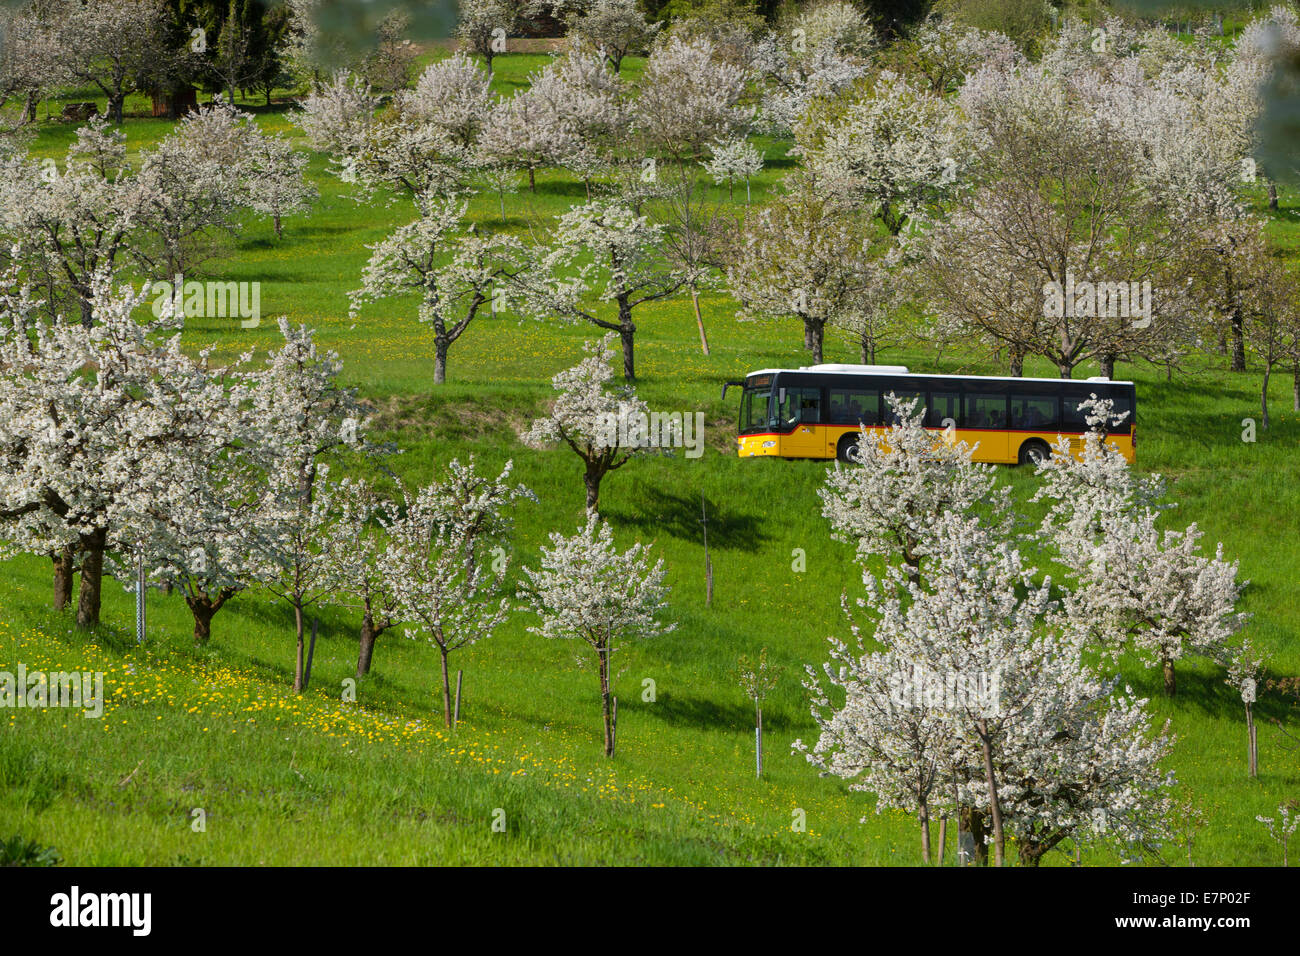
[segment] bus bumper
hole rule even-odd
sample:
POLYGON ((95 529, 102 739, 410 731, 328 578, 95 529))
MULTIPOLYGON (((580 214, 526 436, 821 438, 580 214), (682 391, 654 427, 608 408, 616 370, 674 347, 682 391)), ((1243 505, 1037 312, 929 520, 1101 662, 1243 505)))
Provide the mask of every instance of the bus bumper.
POLYGON ((753 435, 737 437, 738 457, 779 456, 779 439, 771 435, 753 435))

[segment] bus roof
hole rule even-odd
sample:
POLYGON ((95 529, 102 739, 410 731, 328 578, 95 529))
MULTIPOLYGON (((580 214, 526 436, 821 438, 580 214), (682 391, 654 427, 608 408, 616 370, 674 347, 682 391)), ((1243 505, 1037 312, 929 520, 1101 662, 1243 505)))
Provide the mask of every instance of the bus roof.
POLYGON ((760 369, 747 374, 746 378, 763 374, 794 373, 809 373, 831 375, 896 377, 902 376, 966 380, 977 380, 1019 382, 1047 382, 1056 383, 1130 385, 1135 384, 1130 380, 1115 380, 1103 377, 1092 377, 1085 379, 1041 378, 1006 376, 965 375, 913 372, 902 366, 871 366, 824 365, 785 369, 760 369))

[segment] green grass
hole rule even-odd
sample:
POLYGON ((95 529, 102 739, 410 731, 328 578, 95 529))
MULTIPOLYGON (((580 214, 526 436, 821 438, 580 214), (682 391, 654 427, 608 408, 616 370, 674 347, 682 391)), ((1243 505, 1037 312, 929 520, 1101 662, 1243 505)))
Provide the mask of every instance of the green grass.
MULTIPOLYGON (((211 647, 194 649, 188 612, 178 597, 150 594, 148 645, 134 646, 132 597, 117 585, 106 586, 102 629, 88 636, 49 608, 48 562, 24 557, 0 565, 0 668, 105 670, 111 704, 101 721, 56 709, 0 712, 0 840, 16 835, 56 849, 68 864, 795 863, 879 864, 920 862, 916 826, 900 814, 874 815, 868 798, 814 772, 788 745, 814 732, 798 679, 804 664, 821 664, 826 635, 845 635, 838 597, 861 587, 849 548, 831 540, 816 494, 828 464, 736 459, 731 452, 735 401, 720 402, 719 384, 754 368, 805 363, 798 328, 738 322, 733 301, 718 290, 703 298, 713 354, 702 356, 688 299, 660 303, 637 315, 639 389, 653 406, 707 412, 710 446, 702 459, 648 458, 612 475, 602 489, 602 509, 622 543, 651 540, 668 565, 675 633, 627 647, 615 667, 620 709, 618 757, 601 758, 597 678, 577 646, 531 635, 521 613, 494 639, 452 658, 465 672, 464 722, 453 737, 441 725, 436 652, 395 632, 382 637, 355 704, 339 699, 355 667, 357 614, 322 608, 312 686, 302 698, 292 696, 293 615, 261 592, 242 595, 216 617, 211 647), (786 672, 765 709, 767 774, 754 780, 752 709, 734 680, 735 661, 764 647, 786 672), (704 607, 700 496, 707 498, 716 589, 713 607, 704 607), (807 833, 790 830, 795 808, 807 812, 807 833), (805 573, 790 570, 795 548, 807 552, 805 573), (641 699, 645 679, 655 681, 657 700, 641 699), (206 831, 192 830, 195 808, 205 811, 206 831), (506 832, 491 829, 496 809, 505 811, 506 832)), ((323 197, 310 216, 288 219, 280 242, 265 221, 249 221, 210 271, 223 279, 261 281, 263 313, 309 324, 345 359, 344 377, 376 405, 381 433, 405 449, 389 465, 411 483, 426 481, 452 457, 474 454, 489 468, 511 459, 540 500, 519 507, 513 564, 534 562, 548 531, 576 529, 584 514, 580 469, 571 453, 525 449, 515 434, 548 400, 551 376, 577 359, 591 331, 504 315, 479 320, 451 350, 447 385, 434 389, 432 335, 415 320, 414 301, 387 300, 350 319, 346 302, 373 243, 413 215, 409 203, 356 205, 316 156, 310 169, 323 197)), ((1241 442, 1241 418, 1258 416, 1258 375, 1195 369, 1166 382, 1162 373, 1125 366, 1117 373, 1139 381, 1139 465, 1171 476, 1178 522, 1196 521, 1242 565, 1252 635, 1274 653, 1274 674, 1300 674, 1300 455, 1300 417, 1290 411, 1290 377, 1274 376, 1274 426, 1253 445, 1241 442)), ((1300 794, 1300 765, 1267 719, 1287 715, 1275 699, 1260 703, 1261 778, 1246 777, 1243 709, 1217 667, 1191 660, 1179 666, 1179 697, 1163 700, 1156 671, 1126 664, 1125 675, 1179 737, 1170 766, 1209 820, 1191 852, 1197 864, 1274 864, 1281 857, 1255 817, 1300 794)), ((582 187, 557 172, 538 176, 538 193, 508 197, 510 228, 520 233, 582 199, 582 187)), ((226 354, 275 344, 274 321, 249 331, 219 320, 193 320, 185 334, 192 347, 216 341, 226 354)), ((881 357, 927 370, 997 371, 981 359, 908 352, 881 357)), ((1300 243, 1295 192, 1286 191, 1272 227, 1279 246, 1294 255, 1300 243)), ((495 84, 506 91, 545 61, 540 55, 499 57, 495 84)), ((72 136, 70 126, 47 124, 35 147, 40 155, 58 155, 72 136)), ((132 150, 166 134, 164 121, 128 119, 132 150)), ((499 215, 495 196, 479 196, 472 214, 488 228, 499 215)), ((1002 470, 1022 503, 1033 491, 1032 473, 1002 470)), ((755 182, 755 202, 766 195, 784 169, 777 165, 755 182)), ((854 349, 838 339, 829 344, 827 361, 854 361, 854 349)), ((258 120, 296 135, 281 112, 268 111, 258 120)), ((1115 863, 1108 851, 1088 850, 1085 863, 1115 863)), ((1055 374, 1032 363, 1026 374, 1055 374)))

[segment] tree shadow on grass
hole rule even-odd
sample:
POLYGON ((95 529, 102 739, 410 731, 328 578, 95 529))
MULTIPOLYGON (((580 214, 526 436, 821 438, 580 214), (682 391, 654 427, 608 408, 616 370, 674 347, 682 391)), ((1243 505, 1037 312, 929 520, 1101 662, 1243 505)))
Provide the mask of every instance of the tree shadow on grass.
MULTIPOLYGON (((752 730, 755 723, 755 711, 752 703, 725 703, 701 697, 664 694, 653 704, 643 704, 638 700, 628 702, 633 706, 644 710, 668 724, 701 729, 734 730, 752 730)), ((769 713, 764 710, 764 731, 788 732, 793 726, 788 719, 779 713, 769 713)))
MULTIPOLYGON (((1176 693, 1171 702, 1180 709, 1197 711, 1204 716, 1241 724, 1244 734, 1245 712, 1240 689, 1228 685, 1225 680, 1226 673, 1221 666, 1192 670, 1179 662, 1176 666, 1176 693)), ((1298 715, 1278 693, 1264 690, 1261 680, 1257 700, 1251 708, 1257 723, 1272 724, 1274 720, 1296 724, 1298 715)), ((1150 697, 1153 701, 1171 701, 1164 696, 1161 671, 1158 665, 1131 677, 1123 682, 1131 686, 1138 697, 1150 697)))
POLYGON ((535 192, 525 184, 519 191, 519 196, 539 198, 546 196, 560 196, 585 202, 589 201, 588 193, 587 188, 581 180, 575 180, 539 179, 535 192))
POLYGON ((787 154, 769 157, 764 159, 764 166, 769 169, 788 169, 793 168, 799 163, 795 157, 787 154))
MULTIPOLYGON (((603 507, 602 514, 616 525, 635 528, 646 533, 662 533, 679 539, 702 543, 701 499, 693 494, 682 494, 642 485, 636 491, 637 507, 635 511, 603 507)), ((736 512, 733 505, 720 506, 710 499, 707 503, 709 546, 721 550, 739 550, 754 552, 770 537, 761 531, 762 523, 760 515, 736 512)))

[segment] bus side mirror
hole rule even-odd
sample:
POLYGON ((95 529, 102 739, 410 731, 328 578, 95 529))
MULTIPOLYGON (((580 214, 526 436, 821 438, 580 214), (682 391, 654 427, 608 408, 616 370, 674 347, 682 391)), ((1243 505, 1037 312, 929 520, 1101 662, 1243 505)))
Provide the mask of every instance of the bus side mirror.
POLYGON ((786 390, 784 387, 779 388, 777 393, 778 397, 778 405, 785 405, 787 395, 786 390))

